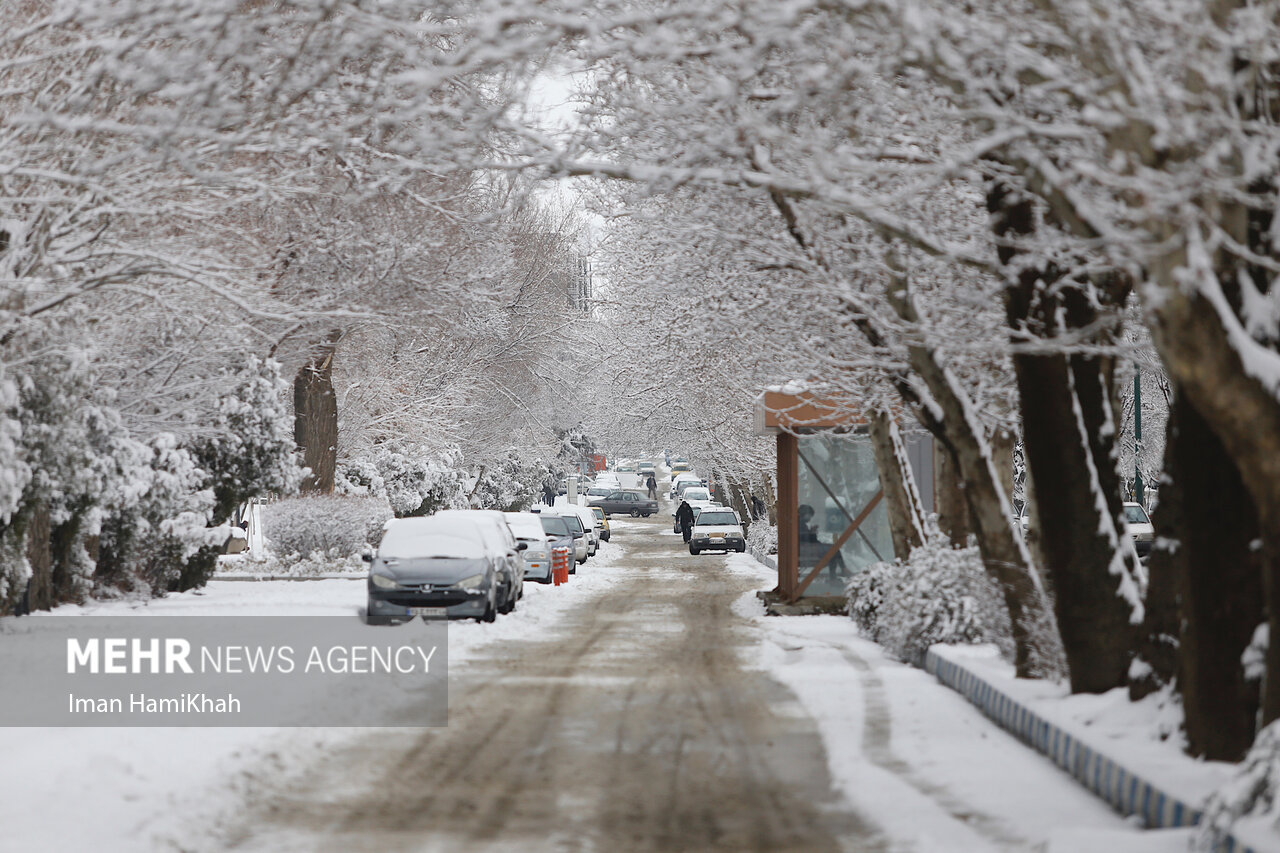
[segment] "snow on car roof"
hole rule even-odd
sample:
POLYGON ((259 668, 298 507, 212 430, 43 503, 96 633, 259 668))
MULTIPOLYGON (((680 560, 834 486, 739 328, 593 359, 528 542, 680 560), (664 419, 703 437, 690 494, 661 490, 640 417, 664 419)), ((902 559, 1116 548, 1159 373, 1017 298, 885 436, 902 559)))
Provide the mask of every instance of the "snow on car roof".
POLYGON ((486 549, 478 530, 472 531, 453 523, 431 518, 394 519, 387 527, 377 551, 382 558, 406 559, 425 558, 460 559, 482 559, 486 554, 486 549))
POLYGON ((504 514, 511 531, 519 538, 541 540, 545 539, 545 534, 538 516, 531 513, 517 512, 508 512, 504 514))

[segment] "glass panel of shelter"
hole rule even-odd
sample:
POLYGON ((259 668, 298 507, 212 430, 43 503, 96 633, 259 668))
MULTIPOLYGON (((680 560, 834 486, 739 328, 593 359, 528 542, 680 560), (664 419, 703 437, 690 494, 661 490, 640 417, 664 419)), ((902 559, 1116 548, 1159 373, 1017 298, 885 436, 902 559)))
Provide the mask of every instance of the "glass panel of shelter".
MULTIPOLYGON (((855 434, 798 435, 798 512, 799 578, 803 580, 881 488, 873 450, 869 436, 855 434)), ((808 596, 841 595, 850 576, 877 562, 891 561, 895 558, 885 503, 881 501, 804 592, 808 596)))

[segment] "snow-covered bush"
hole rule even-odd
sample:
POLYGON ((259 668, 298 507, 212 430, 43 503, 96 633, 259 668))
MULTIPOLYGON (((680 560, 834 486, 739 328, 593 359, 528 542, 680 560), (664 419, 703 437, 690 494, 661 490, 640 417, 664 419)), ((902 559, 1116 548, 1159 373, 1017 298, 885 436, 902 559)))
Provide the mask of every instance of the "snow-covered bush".
POLYGON ((337 495, 308 495, 274 502, 263 507, 263 524, 268 546, 278 560, 293 562, 305 559, 346 559, 378 541, 385 522, 393 516, 392 508, 384 498, 337 495))
POLYGON ((767 518, 763 517, 750 525, 747 534, 747 550, 757 561, 764 563, 769 556, 777 556, 777 527, 767 523, 767 518))
POLYGON ((225 530, 208 526, 214 503, 214 491, 204 488, 205 474, 188 450, 179 446, 176 437, 166 433, 154 437, 148 445, 123 439, 118 446, 116 458, 121 476, 104 498, 105 508, 98 536, 98 556, 93 578, 96 594, 109 594, 110 590, 156 595, 202 585, 212 572, 218 546, 226 537, 225 530))
POLYGON ((207 486, 214 491, 213 521, 218 524, 229 518, 236 508, 250 498, 273 492, 289 494, 296 489, 302 478, 302 470, 298 464, 293 433, 293 418, 286 395, 290 385, 281 377, 279 365, 273 360, 262 361, 251 354, 237 371, 224 373, 225 392, 218 399, 213 418, 206 432, 196 441, 193 449, 196 460, 205 473, 207 486))
POLYGON ((340 462, 335 479, 338 494, 384 498, 397 517, 428 515, 442 509, 463 508, 467 505, 458 474, 462 455, 453 448, 434 454, 426 451, 410 452, 394 446, 381 446, 370 456, 340 462))
POLYGON ((1242 819, 1257 819, 1268 822, 1271 831, 1280 831, 1280 721, 1275 721, 1261 730, 1243 761, 1239 764, 1231 781, 1210 796, 1205 805, 1196 840, 1197 849, 1207 851, 1226 849, 1223 845, 1227 836, 1236 822, 1242 819))
POLYGON ((867 636, 877 641, 902 660, 920 665, 929 646, 936 643, 973 643, 992 642, 1008 646, 1011 632, 999 590, 984 570, 977 548, 952 549, 945 537, 935 534, 922 546, 914 549, 906 562, 878 563, 853 576, 846 588, 850 615, 867 636))
POLYGON ((543 497, 545 481, 552 478, 548 465, 532 462, 522 462, 516 452, 511 450, 505 459, 493 464, 487 465, 478 480, 472 494, 472 504, 480 508, 507 511, 518 511, 526 508, 543 497))

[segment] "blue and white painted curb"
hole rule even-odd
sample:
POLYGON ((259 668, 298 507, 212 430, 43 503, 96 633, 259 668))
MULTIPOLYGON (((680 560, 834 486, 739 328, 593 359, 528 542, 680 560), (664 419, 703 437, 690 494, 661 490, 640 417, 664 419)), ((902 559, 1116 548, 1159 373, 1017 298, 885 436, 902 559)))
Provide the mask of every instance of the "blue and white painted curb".
MULTIPOLYGON (((942 683, 959 692, 988 717, 1025 743, 1046 756, 1125 816, 1138 814, 1149 828, 1173 828, 1194 826, 1201 819, 1202 811, 1165 792, 1070 733, 1066 732, 963 666, 930 649, 926 654, 925 669, 942 683)), ((1254 849, 1229 838, 1218 849, 1224 853, 1255 853, 1254 849)))

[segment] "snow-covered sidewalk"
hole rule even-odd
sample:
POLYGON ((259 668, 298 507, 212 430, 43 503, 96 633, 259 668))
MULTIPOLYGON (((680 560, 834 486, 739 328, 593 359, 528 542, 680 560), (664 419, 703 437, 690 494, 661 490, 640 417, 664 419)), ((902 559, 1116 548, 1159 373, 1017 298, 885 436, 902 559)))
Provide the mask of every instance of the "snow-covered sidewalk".
MULTIPOLYGON (((766 617, 759 601, 747 595, 736 605, 740 614, 755 621, 762 633, 757 666, 794 691, 802 712, 816 720, 827 751, 833 779, 853 806, 877 819, 904 850, 944 851, 1029 850, 1073 851, 1092 849, 1138 853, 1186 850, 1189 831, 1144 831, 1121 817, 1047 760, 993 724, 959 695, 920 670, 890 659, 879 646, 860 637, 852 621, 840 616, 766 617)), ((746 555, 731 555, 729 563, 734 571, 758 575, 765 584, 777 575, 746 555)))
MULTIPOLYGON (((330 749, 359 733, 360 729, 328 728, 0 728, 0 754, 7 772, 0 774, 0 849, 54 852, 92 850, 104 853, 184 849, 193 827, 205 825, 240 802, 240 792, 256 775, 282 771, 322 749, 330 749)), ((50 620, 87 615, 128 619, 151 616, 346 615, 358 620, 366 598, 364 577, 299 581, 213 581, 205 588, 160 599, 96 602, 20 618, 24 620, 50 620)), ((603 543, 601 549, 563 588, 529 583, 516 611, 492 623, 454 622, 449 624, 449 663, 452 670, 464 667, 489 644, 536 637, 582 601, 607 589, 619 577, 609 569, 622 550, 619 544, 603 543)), ((0 618, 0 633, 18 629, 20 619, 0 618)))

